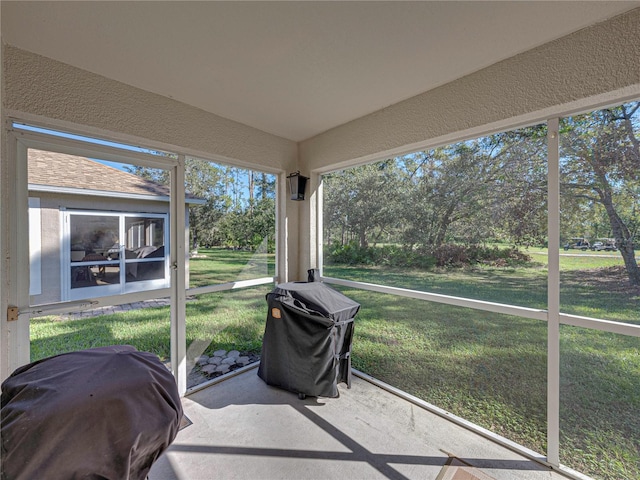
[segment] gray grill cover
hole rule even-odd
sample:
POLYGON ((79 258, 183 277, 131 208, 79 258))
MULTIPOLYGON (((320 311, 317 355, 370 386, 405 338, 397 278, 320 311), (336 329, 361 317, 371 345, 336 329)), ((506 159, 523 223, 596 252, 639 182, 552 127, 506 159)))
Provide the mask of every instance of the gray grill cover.
POLYGON ((129 345, 98 348, 58 355, 19 368, 2 384, 1 409, 2 425, 2 478, 6 480, 63 479, 109 479, 114 480, 145 479, 153 463, 175 438, 182 418, 182 409, 176 384, 171 374, 154 354, 138 351, 129 345))
POLYGON ((268 384, 301 394, 312 396, 334 397, 338 396, 337 384, 343 382, 351 387, 351 360, 350 356, 354 325, 354 319, 361 305, 320 282, 304 283, 291 282, 279 285, 267 296, 268 312, 258 375, 268 384))

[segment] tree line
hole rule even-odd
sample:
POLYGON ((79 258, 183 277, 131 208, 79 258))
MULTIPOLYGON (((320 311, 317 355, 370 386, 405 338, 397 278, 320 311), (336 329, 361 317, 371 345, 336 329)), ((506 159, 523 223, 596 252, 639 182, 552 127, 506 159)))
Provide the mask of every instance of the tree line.
MULTIPOLYGON (((517 247, 547 244, 547 126, 542 124, 422 151, 325 175, 323 179, 324 188, 323 241, 335 260, 356 250, 376 262, 381 252, 401 257, 405 262, 429 266, 430 260, 448 256, 523 261, 513 248, 506 259, 498 250, 477 248, 498 243, 517 247), (474 246, 461 251, 459 246, 474 246)), ((636 101, 613 107, 562 119, 560 125, 561 237, 564 242, 573 237, 614 238, 632 284, 640 286, 640 273, 635 256, 640 225, 640 102, 636 101)), ((185 187, 188 194, 204 200, 205 205, 192 205, 189 209, 191 249, 203 246, 256 249, 265 242, 272 253, 275 249, 275 176, 188 157, 185 166, 185 187)), ((129 171, 159 183, 168 184, 168 172, 133 166, 129 171)))
MULTIPOLYGON (((329 252, 340 253, 348 246, 364 251, 368 249, 393 246, 418 258, 431 255, 448 245, 476 245, 502 243, 514 246, 544 245, 547 241, 547 125, 537 125, 410 154, 329 174, 324 176, 324 241, 329 252)), ((561 232, 562 240, 574 237, 614 237, 632 285, 640 285, 640 273, 635 256, 640 219, 640 101, 562 119, 560 127, 561 232)))
MULTIPOLYGON (((200 159, 188 157, 185 163, 185 188, 187 199, 194 198, 204 201, 204 204, 190 204, 189 209, 189 241, 191 250, 196 250, 200 247, 218 246, 235 249, 254 250, 265 247, 270 252, 275 252, 275 176, 261 172, 223 165, 200 159)), ((134 166, 127 168, 130 172, 157 183, 168 185, 170 180, 168 171, 134 166)))

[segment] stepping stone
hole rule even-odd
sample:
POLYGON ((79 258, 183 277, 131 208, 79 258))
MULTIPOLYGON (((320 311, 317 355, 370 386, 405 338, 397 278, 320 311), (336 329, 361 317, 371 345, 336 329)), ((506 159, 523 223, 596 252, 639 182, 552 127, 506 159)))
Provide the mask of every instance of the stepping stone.
POLYGON ((237 358, 236 359, 236 363, 241 366, 243 366, 247 365, 250 361, 249 357, 247 356, 241 356, 237 358))
POLYGON ((218 365, 223 361, 223 357, 219 356, 216 356, 209 358, 208 361, 209 364, 218 365))
POLYGON ((200 370, 204 373, 209 375, 215 373, 217 368, 218 368, 217 365, 206 365, 200 370))
POLYGON ((240 356, 240 352, 236 350, 231 350, 233 351, 228 352, 227 357, 232 358, 236 358, 240 356))
POLYGON ((221 364, 225 365, 231 365, 236 363, 236 359, 231 357, 227 357, 222 360, 221 364))
POLYGON ((209 361, 209 357, 207 356, 201 356, 196 362, 197 365, 201 366, 206 365, 209 361))
POLYGON ((230 369, 228 365, 223 364, 218 366, 215 371, 223 374, 228 373, 230 369))
POLYGON ((215 356, 224 357, 226 355, 227 351, 225 350, 216 350, 213 355, 215 356))

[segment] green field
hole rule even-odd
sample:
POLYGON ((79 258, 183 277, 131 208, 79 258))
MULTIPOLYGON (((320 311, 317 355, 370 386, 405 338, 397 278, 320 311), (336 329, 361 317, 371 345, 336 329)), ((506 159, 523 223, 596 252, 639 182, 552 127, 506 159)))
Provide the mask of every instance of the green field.
MULTIPOLYGON (((354 367, 543 454, 546 450, 546 372, 547 336, 544 322, 444 305, 354 289, 340 289, 363 306, 357 318, 353 350, 354 367)), ((599 479, 640 479, 640 340, 636 338, 565 326, 561 327, 561 463, 599 479)), ((537 308, 546 308, 546 256, 531 252, 537 263, 526 268, 509 269, 489 268, 425 271, 364 267, 326 266, 324 275, 537 308)), ((169 308, 153 308, 73 321, 50 317, 31 320, 32 359, 71 350, 116 343, 128 343, 166 359, 169 355, 169 308)), ((265 294, 271 289, 267 286, 229 292, 203 295, 187 303, 188 351, 197 354, 223 348, 259 353, 266 314, 265 294)), ((595 253, 584 256, 561 256, 561 293, 562 311, 632 323, 640 323, 640 290, 625 286, 619 259, 595 253)), ((192 285, 230 281, 249 272, 254 276, 272 275, 272 256, 258 259, 247 252, 213 249, 199 252, 202 256, 190 263, 192 285)))

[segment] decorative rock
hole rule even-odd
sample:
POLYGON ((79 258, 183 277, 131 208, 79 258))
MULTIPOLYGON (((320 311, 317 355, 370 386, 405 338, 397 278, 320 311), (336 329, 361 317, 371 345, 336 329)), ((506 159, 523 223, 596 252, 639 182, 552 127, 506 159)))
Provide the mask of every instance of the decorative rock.
POLYGON ((260 356, 254 353, 242 354, 236 350, 229 351, 223 350, 218 350, 214 352, 214 356, 202 355, 194 359, 197 367, 190 374, 193 378, 189 377, 188 381, 190 386, 196 385, 209 379, 229 373, 232 370, 239 367, 243 367, 247 365, 260 360, 260 356))
POLYGON ((196 362, 197 365, 202 366, 206 365, 209 361, 209 357, 205 355, 200 357, 199 357, 196 362))
POLYGON ((218 367, 216 366, 218 365, 206 365, 201 368, 201 371, 206 374, 211 374, 215 373, 218 367))
POLYGON ((222 362, 223 358, 220 356, 216 356, 209 358, 208 361, 209 364, 218 365, 222 362))
POLYGON ((243 366, 247 365, 248 364, 250 360, 248 356, 240 356, 235 360, 238 365, 243 366))

